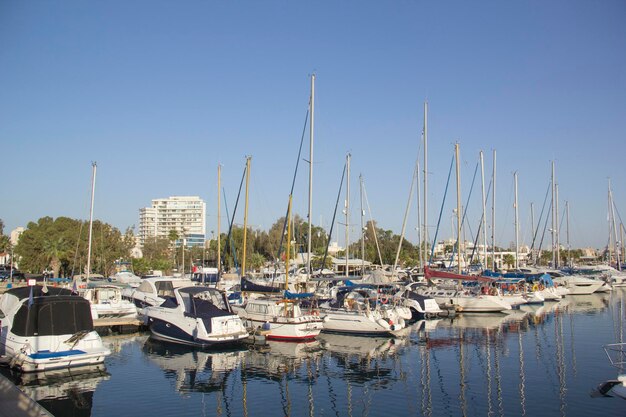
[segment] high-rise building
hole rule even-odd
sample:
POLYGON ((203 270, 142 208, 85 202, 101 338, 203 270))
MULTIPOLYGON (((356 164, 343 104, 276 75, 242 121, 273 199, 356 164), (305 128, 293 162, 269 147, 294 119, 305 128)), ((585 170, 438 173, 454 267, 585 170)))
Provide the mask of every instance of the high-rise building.
POLYGON ((142 247, 149 238, 160 237, 168 238, 171 231, 175 231, 179 237, 175 245, 184 244, 188 246, 204 246, 206 226, 206 204, 199 196, 172 196, 172 197, 152 200, 152 207, 141 208, 138 234, 140 243, 142 247))

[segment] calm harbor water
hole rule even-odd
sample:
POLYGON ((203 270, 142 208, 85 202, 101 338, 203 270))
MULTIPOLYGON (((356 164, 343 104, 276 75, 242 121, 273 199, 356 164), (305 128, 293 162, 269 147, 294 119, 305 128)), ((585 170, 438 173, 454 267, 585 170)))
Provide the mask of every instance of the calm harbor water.
POLYGON ((626 400, 618 398, 593 398, 590 393, 600 383, 617 377, 619 370, 610 365, 602 345, 623 341, 626 330, 626 290, 616 290, 611 294, 569 297, 559 302, 520 310, 508 315, 462 315, 452 318, 419 322, 394 339, 323 335, 315 342, 303 344, 272 342, 266 348, 219 351, 202 351, 154 341, 145 334, 104 337, 114 352, 100 368, 43 376, 27 375, 20 377, 3 370, 17 385, 57 416, 135 416, 139 415, 188 416, 371 416, 394 415, 440 416, 626 416, 626 400))

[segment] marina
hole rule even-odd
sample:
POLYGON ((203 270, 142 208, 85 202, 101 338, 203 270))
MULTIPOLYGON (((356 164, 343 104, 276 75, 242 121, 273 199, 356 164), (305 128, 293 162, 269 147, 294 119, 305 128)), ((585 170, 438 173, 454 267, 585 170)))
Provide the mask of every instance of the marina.
POLYGON ((294 416, 337 415, 480 415, 511 416, 539 415, 580 416, 620 416, 624 414, 625 401, 617 396, 605 397, 593 392, 603 382, 616 379, 620 372, 607 359, 602 345, 623 342, 626 316, 626 291, 619 289, 611 293, 569 296, 558 302, 527 306, 511 313, 459 314, 453 317, 417 321, 393 337, 368 337, 322 333, 314 340, 302 343, 271 341, 258 345, 215 350, 198 349, 154 340, 146 333, 104 336, 103 341, 112 352, 106 359, 103 367, 62 372, 52 375, 16 374, 2 367, 2 374, 55 415, 228 415, 290 415, 294 416))

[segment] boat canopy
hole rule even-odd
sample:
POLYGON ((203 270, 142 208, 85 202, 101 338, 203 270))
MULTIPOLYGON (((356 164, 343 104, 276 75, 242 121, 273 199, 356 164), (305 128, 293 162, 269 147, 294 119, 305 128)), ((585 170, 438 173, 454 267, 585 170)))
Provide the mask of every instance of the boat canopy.
POLYGON ((24 302, 15 315, 11 331, 16 335, 24 337, 39 336, 72 335, 82 331, 93 331, 93 324, 89 301, 81 297, 60 295, 52 296, 33 297, 32 306, 24 302))
POLYGON ((288 291, 284 291, 284 297, 287 299, 301 299, 313 297, 314 293, 292 293, 288 291))
POLYGON ((241 291, 251 292, 270 293, 279 293, 283 291, 282 288, 266 285, 257 284, 249 280, 242 276, 241 281, 241 291))

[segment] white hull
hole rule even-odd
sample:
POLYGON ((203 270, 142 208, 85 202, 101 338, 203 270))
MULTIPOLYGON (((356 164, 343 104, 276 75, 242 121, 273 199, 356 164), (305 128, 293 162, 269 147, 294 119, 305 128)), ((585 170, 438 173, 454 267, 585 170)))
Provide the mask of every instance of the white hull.
POLYGON ((322 312, 324 317, 323 326, 323 331, 350 334, 375 335, 393 335, 394 331, 400 330, 405 327, 404 319, 399 318, 395 322, 391 319, 386 318, 378 311, 363 312, 357 311, 352 311, 345 309, 329 309, 322 312))
POLYGON ((305 314, 298 305, 292 303, 271 299, 256 299, 248 301, 245 306, 241 307, 232 306, 233 308, 242 319, 246 327, 254 329, 263 329, 266 339, 273 340, 285 340, 294 341, 309 340, 315 338, 322 330, 322 321, 319 315, 305 314))
POLYGON ((23 372, 35 372, 75 367, 89 365, 95 365, 103 363, 106 356, 110 355, 111 351, 103 346, 101 339, 95 331, 87 332, 76 344, 67 341, 74 336, 70 334, 65 335, 28 337, 22 337, 9 333, 0 348, 4 353, 2 357, 2 362, 23 372), (35 350, 32 345, 37 346, 35 350))
POLYGON ((566 277, 555 278, 554 281, 566 287, 569 291, 569 295, 587 295, 595 292, 605 283, 602 281, 594 280, 586 278, 574 276, 568 276, 566 277))

